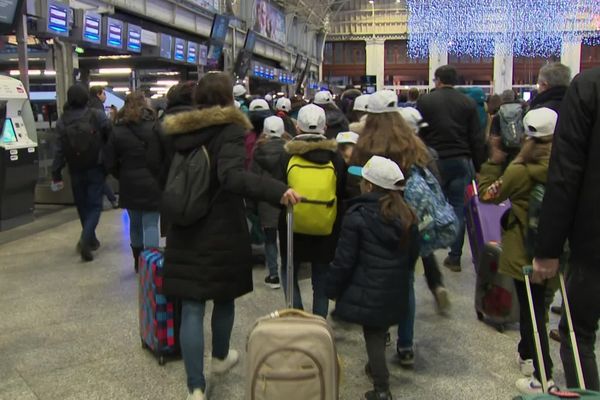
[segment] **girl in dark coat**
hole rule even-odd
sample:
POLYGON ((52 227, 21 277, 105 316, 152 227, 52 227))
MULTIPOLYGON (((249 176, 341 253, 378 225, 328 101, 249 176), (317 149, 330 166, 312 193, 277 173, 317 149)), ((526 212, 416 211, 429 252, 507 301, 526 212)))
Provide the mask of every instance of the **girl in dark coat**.
POLYGON ((149 107, 143 93, 136 92, 127 96, 124 106, 118 115, 117 121, 105 151, 104 158, 107 169, 119 180, 120 194, 120 206, 128 211, 130 222, 130 239, 136 273, 138 268, 137 261, 140 252, 145 248, 159 248, 159 204, 161 193, 158 178, 163 164, 163 155, 154 111, 149 107))
POLYGON ((344 218, 335 258, 331 265, 327 282, 327 296, 337 301, 333 315, 337 318, 362 325, 368 354, 368 363, 365 370, 373 380, 375 390, 365 393, 365 400, 392 400, 389 390, 389 373, 387 369, 385 354, 385 345, 388 328, 402 319, 409 309, 409 289, 419 251, 418 222, 414 213, 404 201, 400 193, 404 176, 396 163, 384 157, 373 156, 363 168, 351 167, 351 173, 363 176, 361 187, 363 194, 349 202, 350 207, 344 218))
POLYGON ((244 131, 252 128, 249 119, 233 105, 231 77, 223 73, 212 73, 204 76, 198 84, 195 94, 196 109, 166 116, 163 123, 163 130, 172 140, 175 152, 186 153, 205 145, 211 161, 210 194, 212 198, 212 205, 207 215, 187 226, 172 225, 168 234, 165 255, 164 288, 166 294, 182 298, 181 346, 187 377, 190 400, 203 400, 206 383, 203 370, 204 338, 203 323, 206 300, 214 300, 212 320, 212 373, 225 373, 238 362, 239 354, 228 347, 234 320, 234 299, 252 291, 251 246, 242 197, 268 201, 274 204, 296 203, 299 199, 298 195, 284 184, 275 180, 257 176, 244 170, 244 131))

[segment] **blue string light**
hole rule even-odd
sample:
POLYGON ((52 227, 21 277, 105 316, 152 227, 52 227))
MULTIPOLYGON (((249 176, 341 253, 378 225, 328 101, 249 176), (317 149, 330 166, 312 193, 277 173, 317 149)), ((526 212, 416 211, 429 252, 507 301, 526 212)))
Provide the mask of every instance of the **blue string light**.
POLYGON ((428 57, 430 44, 448 48, 448 52, 458 56, 493 57, 496 52, 529 57, 559 55, 563 41, 572 42, 582 42, 594 45, 600 44, 600 0, 407 0, 408 14, 408 52, 410 57, 417 58, 428 57), (496 43, 509 44, 495 48, 496 43))

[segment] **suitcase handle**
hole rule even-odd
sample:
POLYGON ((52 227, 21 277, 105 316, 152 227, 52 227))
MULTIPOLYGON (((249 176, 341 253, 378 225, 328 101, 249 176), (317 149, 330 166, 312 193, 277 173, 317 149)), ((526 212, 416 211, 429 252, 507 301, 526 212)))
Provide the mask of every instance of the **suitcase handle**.
POLYGON ((293 308, 294 278, 294 263, 293 240, 294 234, 293 230, 294 220, 293 209, 293 205, 288 205, 287 210, 287 225, 286 229, 287 243, 286 255, 287 259, 286 268, 287 273, 286 290, 286 304, 289 309, 293 308))
POLYGON ((296 309, 288 308, 290 309, 279 310, 272 313, 271 316, 273 318, 289 317, 293 316, 307 318, 313 318, 316 316, 305 311, 296 309))

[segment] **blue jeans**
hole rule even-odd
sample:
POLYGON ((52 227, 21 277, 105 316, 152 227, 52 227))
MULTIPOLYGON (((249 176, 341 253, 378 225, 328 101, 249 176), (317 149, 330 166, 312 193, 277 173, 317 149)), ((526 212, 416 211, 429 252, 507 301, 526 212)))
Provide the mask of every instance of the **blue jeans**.
POLYGON ((265 244, 265 253, 266 263, 268 270, 269 276, 279 276, 278 271, 278 259, 279 253, 277 240, 278 236, 277 232, 277 228, 264 228, 265 244))
MULTIPOLYGON (((182 316, 180 332, 180 342, 187 378, 187 383, 190 393, 195 389, 206 390, 206 382, 204 374, 204 324, 205 302, 182 300, 182 316)), ((215 302, 211 320, 212 338, 212 357, 223 360, 228 356, 230 339, 234 321, 235 311, 234 300, 224 302, 215 302)))
MULTIPOLYGON (((325 318, 327 317, 329 301, 325 293, 326 282, 329 265, 320 263, 311 263, 311 279, 313 291, 313 314, 321 316, 325 318)), ((294 281, 293 308, 298 309, 303 309, 302 299, 298 283, 298 270, 299 262, 295 262, 294 275, 294 281)), ((282 284, 285 294, 287 294, 287 261, 284 257, 282 260, 282 268, 281 272, 282 284)))
POLYGON ((104 170, 100 167, 95 167, 87 170, 77 171, 70 170, 73 196, 82 227, 81 240, 81 244, 85 246, 90 246, 96 239, 95 230, 98 224, 102 210, 102 203, 104 190, 105 178, 104 170))
POLYGON ((131 246, 134 248, 158 248, 160 236, 159 231, 159 221, 160 213, 156 211, 127 210, 130 218, 130 236, 131 246))
POLYGON ((414 328, 416 307, 415 302, 414 279, 414 270, 409 277, 408 311, 399 322, 398 327, 398 331, 397 348, 412 348, 414 337, 414 328))
POLYGON ((466 189, 475 176, 474 168, 471 160, 467 158, 450 158, 437 161, 442 179, 442 189, 448 201, 454 210, 459 222, 458 234, 456 240, 451 246, 449 256, 453 259, 459 261, 462 254, 462 250, 464 242, 465 230, 464 201, 464 197, 466 189))

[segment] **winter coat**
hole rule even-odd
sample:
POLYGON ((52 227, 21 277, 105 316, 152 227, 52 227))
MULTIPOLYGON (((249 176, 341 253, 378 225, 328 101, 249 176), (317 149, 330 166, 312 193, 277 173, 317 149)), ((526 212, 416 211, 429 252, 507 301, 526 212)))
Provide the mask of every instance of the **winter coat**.
MULTIPOLYGON (((281 175, 278 173, 281 163, 281 157, 285 152, 284 148, 286 141, 282 138, 273 137, 268 139, 262 139, 257 144, 255 150, 252 164, 250 170, 254 173, 260 176, 272 177, 281 175)), ((277 228, 281 211, 281 206, 274 206, 266 202, 258 202, 258 215, 263 228, 277 228)))
POLYGON ((164 158, 156 119, 148 110, 139 124, 128 124, 124 122, 117 122, 104 152, 104 163, 109 173, 119 180, 120 194, 120 206, 125 209, 147 211, 158 211, 161 196, 160 179, 164 158))
POLYGON ((297 135, 297 130, 295 121, 285 112, 283 111, 279 111, 275 114, 282 119, 284 123, 284 128, 285 132, 286 132, 293 137, 297 135))
POLYGON ((104 113, 105 113, 105 109, 104 105, 97 96, 91 96, 88 102, 88 107, 92 109, 95 109, 103 112, 104 113))
POLYGON ((560 110, 562 102, 567 90, 567 86, 556 86, 536 95, 532 100, 530 105, 530 109, 535 109, 539 108, 546 107, 551 109, 560 115, 560 110))
POLYGON ((516 279, 523 280, 522 266, 531 265, 532 259, 528 256, 525 244, 525 236, 528 225, 528 212, 531 190, 536 183, 545 184, 547 180, 548 166, 548 159, 536 163, 525 164, 512 162, 503 173, 501 165, 485 162, 481 169, 479 181, 479 193, 485 193, 492 184, 501 178, 502 184, 497 197, 490 201, 498 204, 509 199, 512 205, 508 215, 504 218, 501 243, 502 247, 499 270, 504 274, 516 279))
POLYGON ((558 258, 565 242, 568 237, 571 256, 571 262, 590 268, 600 268, 600 220, 599 216, 600 194, 598 183, 600 179, 600 104, 600 68, 594 68, 581 73, 574 78, 564 98, 553 144, 545 196, 540 218, 535 255, 541 258, 558 258))
MULTIPOLYGON (((104 112, 90 108, 75 109, 66 107, 62 115, 56 123, 56 129, 58 137, 55 143, 55 157, 52 166, 52 176, 54 181, 62 181, 62 170, 67 164, 62 143, 66 140, 66 126, 76 120, 81 118, 88 111, 92 125, 100 134, 104 145, 108 140, 112 128, 112 124, 104 112)), ((102 166, 102 162, 103 158, 102 151, 100 151, 96 161, 98 166, 102 166)), ((69 165, 69 170, 73 172, 73 167, 69 165)))
POLYGON ((354 122, 349 124, 349 130, 356 133, 360 135, 364 130, 365 128, 367 115, 363 115, 358 122, 354 122))
POLYGON ((346 117, 340 109, 334 106, 329 106, 324 108, 326 115, 326 129, 325 136, 329 139, 335 139, 338 133, 349 130, 349 123, 346 117))
POLYGON ((287 187, 281 182, 244 171, 244 131, 252 128, 247 117, 233 106, 193 110, 166 116, 163 123, 164 132, 173 142, 174 149, 179 152, 189 152, 203 145, 207 148, 211 162, 211 179, 209 192, 213 203, 207 215, 189 226, 172 225, 168 233, 165 254, 164 289, 166 294, 200 301, 209 300, 225 301, 234 299, 252 291, 251 247, 243 200, 246 197, 278 204, 287 187))
MULTIPOLYGON (((333 140, 325 140, 318 142, 310 142, 298 140, 292 140, 285 145, 286 152, 281 159, 278 178, 287 184, 287 167, 293 155, 299 155, 312 162, 319 164, 326 164, 331 161, 334 166, 337 178, 336 196, 338 203, 336 221, 331 236, 314 236, 299 234, 294 234, 294 250, 295 260, 301 262, 307 262, 328 263, 332 261, 335 253, 343 211, 344 197, 346 181, 346 170, 344 161, 337 151, 337 143, 333 140)), ((282 211, 279 222, 279 227, 281 254, 285 254, 287 250, 286 241, 286 213, 282 211)))
POLYGON ((264 128, 264 120, 269 117, 273 115, 272 110, 259 110, 255 111, 249 111, 248 116, 252 125, 252 129, 246 132, 245 139, 245 147, 246 157, 245 166, 247 170, 252 162, 254 151, 256 144, 262 133, 264 128))
POLYGON ((419 253, 418 227, 413 224, 408 232, 403 228, 400 220, 388 222, 381 217, 379 201, 384 193, 368 193, 350 201, 350 207, 344 218, 337 250, 329 271, 326 289, 327 296, 337 301, 334 315, 344 320, 370 327, 387 327, 397 324, 408 311, 408 296, 411 279, 419 253), (400 244, 402 239, 406 240, 405 245, 400 244))
POLYGON ((476 103, 480 129, 484 132, 485 137, 485 131, 487 127, 489 117, 485 107, 486 96, 482 88, 478 87, 472 87, 470 88, 463 88, 462 91, 476 103))
POLYGON ((483 131, 480 126, 476 105, 474 101, 454 88, 445 87, 437 89, 431 93, 420 97, 417 103, 417 109, 422 114, 424 121, 429 125, 420 130, 419 134, 427 146, 434 148, 438 153, 441 160, 460 157, 472 159, 476 170, 478 170, 486 157, 483 131))

